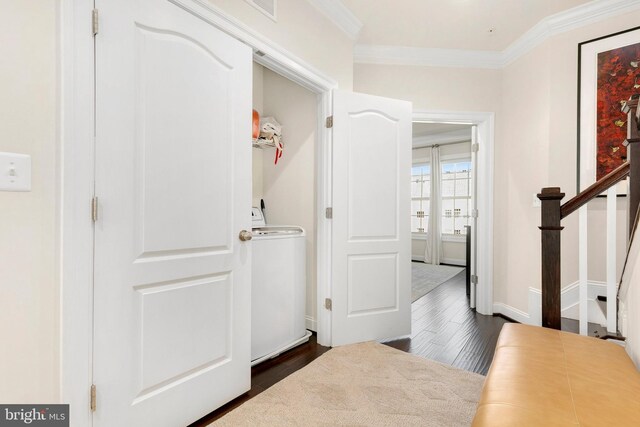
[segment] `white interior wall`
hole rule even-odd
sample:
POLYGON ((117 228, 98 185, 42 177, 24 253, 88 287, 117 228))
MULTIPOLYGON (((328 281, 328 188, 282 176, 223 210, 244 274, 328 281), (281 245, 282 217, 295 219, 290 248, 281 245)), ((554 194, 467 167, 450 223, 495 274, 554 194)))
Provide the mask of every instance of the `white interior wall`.
POLYGON ((415 110, 473 111, 500 112, 502 94, 500 85, 501 71, 488 69, 446 68, 396 65, 354 64, 354 91, 411 101, 415 110))
MULTIPOLYGON (((636 285, 631 288, 628 294, 621 303, 623 308, 622 333, 627 338, 626 345, 626 351, 632 359, 636 367, 640 370, 640 290, 637 285, 639 279, 637 271, 634 277, 636 285)), ((636 263, 640 262, 640 258, 636 258, 636 263)))
MULTIPOLYGON (((264 150, 259 148, 252 148, 252 206, 256 207, 260 207, 260 200, 264 197, 263 174, 263 160, 264 150)), ((254 62, 253 67, 253 109, 259 112, 261 118, 262 117, 263 111, 264 67, 254 62)))
POLYGON ((283 140, 285 147, 282 157, 274 166, 275 148, 254 149, 254 174, 262 172, 261 178, 254 176, 254 183, 261 182, 266 208, 267 222, 271 224, 302 226, 306 232, 307 299, 306 304, 307 327, 316 330, 316 278, 317 272, 316 253, 316 151, 317 115, 317 96, 285 78, 259 65, 262 78, 262 100, 264 116, 273 116, 283 127, 283 140))
MULTIPOLYGON (((540 209, 533 207, 533 197, 542 187, 559 186, 567 193, 565 201, 575 195, 577 146, 577 43, 637 26, 640 21, 640 12, 633 12, 554 36, 501 70, 360 64, 354 66, 354 90, 377 95, 411 100, 416 110, 479 111, 495 113, 494 228, 494 301, 527 313, 529 308, 528 287, 540 289, 540 209)), ((563 222, 562 282, 568 286, 577 280, 577 213, 563 222)), ((589 241, 604 242, 605 222, 596 201, 590 207, 589 241)), ((591 281, 603 276, 603 263, 590 259, 591 281)), ((618 217, 621 223, 624 200, 619 200, 618 217)), ((618 241, 619 254, 624 253, 624 238, 618 241)), ((595 251, 599 248, 594 243, 591 250, 595 251)))
POLYGON ((343 32, 307 1, 301 0, 277 0, 277 23, 243 0, 207 0, 212 4, 276 43, 287 48, 290 52, 306 61, 327 75, 338 81, 340 88, 346 90, 351 90, 353 83, 353 41, 343 32))
MULTIPOLYGON (((465 266, 466 264, 466 253, 465 242, 453 241, 442 241, 442 248, 443 256, 441 260, 441 264, 447 264, 465 266)), ((424 261, 425 250, 427 245, 426 239, 412 238, 412 261, 424 261)))
POLYGON ((0 192, 0 307, 0 401, 4 403, 57 402, 59 398, 58 383, 58 287, 56 263, 58 238, 56 233, 58 184, 56 179, 58 152, 56 137, 56 51, 57 47, 56 32, 57 0, 2 0, 0 4, 0 114, 0 151, 28 154, 32 156, 32 192, 0 192))
MULTIPOLYGON (((607 215, 606 204, 607 198, 597 198, 588 204, 588 222, 593 225, 589 228, 588 241, 588 255, 589 259, 588 268, 588 275, 589 281, 596 282, 606 282, 606 259, 607 237, 606 233, 607 215)), ((616 238, 617 243, 616 248, 617 260, 616 264, 617 268, 617 278, 620 278, 624 264, 627 247, 627 232, 628 228, 627 215, 627 205, 628 199, 625 197, 617 197, 616 223, 617 227, 616 238)), ((571 275, 564 280, 571 280, 571 275)), ((574 261, 577 263, 577 256, 574 261)))
POLYGON ((629 252, 625 263, 619 288, 618 323, 622 335, 626 337, 625 347, 627 352, 633 361, 636 367, 640 370, 640 228, 636 227, 629 245, 629 252))
POLYGON ((628 263, 625 269, 620 288, 619 313, 619 324, 621 332, 626 338, 626 350, 634 362, 637 368, 640 369, 640 236, 637 229, 632 244, 628 263))
MULTIPOLYGON (((443 253, 442 262, 448 264, 465 265, 466 261, 466 243, 463 241, 448 241, 446 240, 442 242, 442 249, 443 253)), ((471 141, 460 143, 440 146, 440 154, 445 157, 470 155, 471 151, 471 141)), ((426 239, 412 237, 412 260, 423 260, 426 246, 426 239)), ((413 163, 417 163, 430 160, 431 147, 415 148, 412 151, 412 157, 413 163)))
MULTIPOLYGON (((501 89, 505 105, 501 117, 496 117, 497 134, 495 155, 494 258, 494 300, 528 312, 528 287, 540 287, 541 277, 540 208, 533 208, 533 195, 549 184, 549 109, 551 101, 549 52, 553 43, 549 41, 525 55, 503 70, 501 89), (514 105, 513 96, 523 101, 514 105)), ((570 161, 565 158, 565 163, 575 163, 575 154, 570 161)), ((568 141, 555 141, 561 145, 568 141)))

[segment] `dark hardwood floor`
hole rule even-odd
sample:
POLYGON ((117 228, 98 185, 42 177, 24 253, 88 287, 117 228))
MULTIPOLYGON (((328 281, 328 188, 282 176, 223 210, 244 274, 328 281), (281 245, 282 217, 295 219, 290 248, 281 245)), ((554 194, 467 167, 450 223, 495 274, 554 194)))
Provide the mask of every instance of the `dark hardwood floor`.
MULTIPOLYGON (((384 342, 384 344, 401 350, 464 369, 485 375, 492 360, 497 338, 503 324, 509 321, 499 317, 480 315, 469 308, 465 290, 465 270, 455 276, 412 304, 412 335, 408 338, 384 342)), ((199 427, 207 425, 309 363, 330 349, 319 345, 314 334, 308 342, 277 357, 252 368, 251 390, 193 424, 189 427, 199 427)))
POLYGON ((465 289, 465 270, 455 276, 412 304, 412 333, 410 338, 384 342, 385 344, 404 351, 470 371, 486 375, 492 360, 498 336, 503 324, 509 322, 501 317, 480 315, 469 307, 465 289))

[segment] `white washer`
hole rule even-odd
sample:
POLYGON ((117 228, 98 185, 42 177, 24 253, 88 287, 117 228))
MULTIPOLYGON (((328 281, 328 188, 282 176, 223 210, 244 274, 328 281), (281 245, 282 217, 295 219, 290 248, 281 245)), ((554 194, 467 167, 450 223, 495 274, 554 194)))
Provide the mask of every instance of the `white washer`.
POLYGON ((275 356, 308 340, 311 333, 306 330, 305 317, 306 293, 306 241, 304 228, 296 226, 282 226, 266 225, 261 210, 257 208, 252 208, 253 229, 252 262, 252 309, 251 352, 252 366, 275 356))

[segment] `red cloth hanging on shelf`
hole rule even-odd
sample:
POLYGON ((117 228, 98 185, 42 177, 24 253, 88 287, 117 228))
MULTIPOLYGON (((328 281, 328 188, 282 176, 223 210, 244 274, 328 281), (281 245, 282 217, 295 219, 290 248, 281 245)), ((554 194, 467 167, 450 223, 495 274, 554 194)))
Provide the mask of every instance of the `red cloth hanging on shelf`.
POLYGON ((259 112, 254 109, 253 111, 252 126, 252 137, 254 140, 258 138, 260 133, 260 116, 259 112))

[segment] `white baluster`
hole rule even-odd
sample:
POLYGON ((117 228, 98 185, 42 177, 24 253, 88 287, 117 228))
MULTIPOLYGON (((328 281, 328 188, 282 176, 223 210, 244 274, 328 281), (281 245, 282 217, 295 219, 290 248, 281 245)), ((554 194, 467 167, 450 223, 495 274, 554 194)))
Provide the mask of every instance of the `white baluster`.
POLYGON ((617 200, 617 189, 615 185, 607 190, 607 247, 606 262, 607 268, 606 272, 607 292, 607 331, 611 333, 617 333, 617 328, 616 321, 617 313, 616 300, 617 294, 616 247, 616 228, 617 208, 616 204, 617 200))
POLYGON ((587 205, 583 205, 579 210, 579 330, 581 335, 588 335, 588 219, 587 221, 588 214, 587 205))

